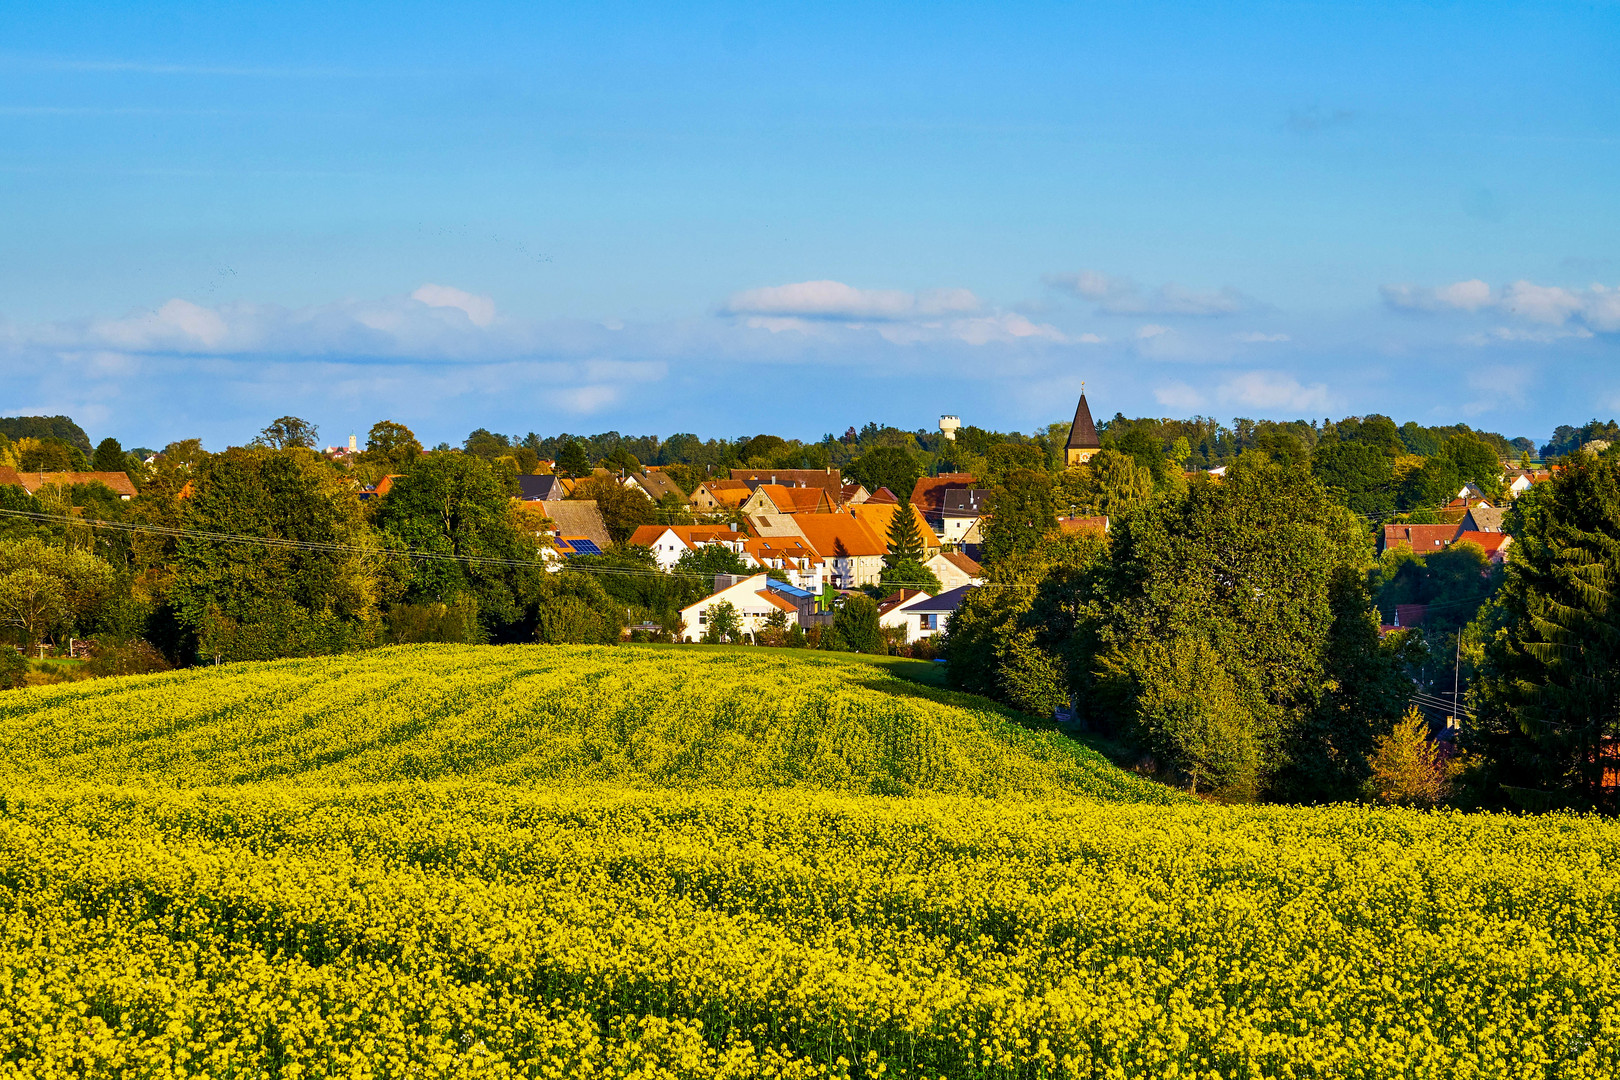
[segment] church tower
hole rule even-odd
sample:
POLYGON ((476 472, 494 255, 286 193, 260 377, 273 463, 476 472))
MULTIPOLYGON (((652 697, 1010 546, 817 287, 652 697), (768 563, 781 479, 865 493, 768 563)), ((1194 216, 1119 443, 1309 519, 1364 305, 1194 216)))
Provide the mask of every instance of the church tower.
POLYGON ((1065 456, 1065 467, 1073 467, 1085 463, 1101 449, 1095 426, 1087 402, 1082 383, 1082 390, 1066 445, 1065 456))

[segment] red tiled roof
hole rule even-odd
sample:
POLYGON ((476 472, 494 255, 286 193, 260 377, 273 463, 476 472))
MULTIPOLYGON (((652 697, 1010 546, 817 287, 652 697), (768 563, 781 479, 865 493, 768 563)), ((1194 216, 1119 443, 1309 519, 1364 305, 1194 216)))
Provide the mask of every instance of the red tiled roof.
POLYGON ((1455 539, 1459 531, 1457 525, 1453 524, 1389 524, 1385 526, 1383 549, 1407 548, 1419 553, 1425 553, 1443 549, 1455 539))
POLYGON ((743 540, 742 534, 728 528, 696 525, 645 525, 637 528, 629 540, 630 545, 650 546, 666 532, 671 532, 686 545, 690 547, 712 542, 733 542, 743 540))
POLYGON ((837 499, 842 489, 842 478, 840 469, 819 470, 815 469, 734 469, 729 470, 731 480, 743 482, 752 488, 764 484, 813 487, 826 491, 830 499, 837 499))
POLYGON ((794 520, 811 548, 825 559, 835 558, 838 541, 842 541, 846 553, 852 557, 882 555, 887 553, 887 544, 856 517, 848 513, 804 514, 796 516, 794 520))
POLYGON ((23 472, 7 467, 0 467, 0 486, 20 486, 32 495, 46 486, 59 486, 68 487, 81 484, 101 483, 118 495, 132 498, 137 495, 137 491, 125 472, 23 472))
MULTIPOLYGON (((870 500, 866 503, 847 507, 846 512, 858 518, 876 535, 886 542, 895 514, 900 508, 900 503, 875 503, 870 500)), ((914 517, 924 548, 933 549, 941 546, 941 541, 919 509, 912 504, 906 505, 914 517)))
POLYGON ((744 551, 763 564, 770 560, 792 560, 811 566, 825 561, 802 539, 787 537, 747 538, 744 544, 744 551))
POLYGON ((975 480, 971 473, 943 473, 937 476, 919 478, 914 486, 909 498, 910 502, 927 510, 938 509, 940 498, 944 491, 955 489, 970 489, 974 486, 975 480))
POLYGON ((1420 626, 1425 621, 1427 604, 1422 604, 1395 605, 1395 615, 1396 621, 1401 628, 1420 626))
POLYGON ((1472 542, 1483 548, 1487 554, 1495 559, 1500 557, 1512 543, 1512 537, 1508 534, 1497 532, 1463 531, 1458 533, 1455 543, 1472 542))
POLYGON ((790 487, 774 484, 762 484, 755 490, 763 491, 780 512, 793 514, 811 512, 831 508, 824 489, 817 487, 790 487))
POLYGON ((928 595, 921 590, 913 589, 900 589, 880 601, 879 610, 880 617, 886 614, 915 597, 928 595))

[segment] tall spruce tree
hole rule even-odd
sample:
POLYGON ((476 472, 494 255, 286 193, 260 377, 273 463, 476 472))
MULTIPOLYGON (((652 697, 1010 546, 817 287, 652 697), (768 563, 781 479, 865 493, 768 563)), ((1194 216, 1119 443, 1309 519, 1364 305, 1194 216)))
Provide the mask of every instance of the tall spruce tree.
POLYGON ((1602 780, 1620 733, 1620 588, 1620 462, 1577 452, 1553 481, 1517 499, 1507 525, 1515 540, 1501 590, 1480 619, 1499 628, 1489 638, 1476 695, 1477 723, 1464 729, 1465 743, 1485 756, 1493 780, 1535 802, 1570 802, 1616 809, 1620 799, 1602 780))
POLYGON ((555 464, 556 472, 564 477, 578 478, 591 475, 592 467, 584 449, 577 440, 570 440, 559 452, 555 464))
POLYGON ((123 449, 116 438, 108 437, 101 441, 96 448, 92 460, 92 470, 100 472, 124 472, 127 466, 123 449))
POLYGON ((902 561, 922 563, 925 556, 925 548, 916 520, 916 514, 909 503, 903 503, 894 511, 887 533, 887 552, 884 557, 885 568, 891 570, 902 561))

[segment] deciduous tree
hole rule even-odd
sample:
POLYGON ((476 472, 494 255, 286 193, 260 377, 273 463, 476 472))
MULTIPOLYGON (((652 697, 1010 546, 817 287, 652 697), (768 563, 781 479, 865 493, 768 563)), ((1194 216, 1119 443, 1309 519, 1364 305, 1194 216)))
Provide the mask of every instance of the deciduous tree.
POLYGON ((253 441, 253 445, 279 450, 295 448, 315 449, 318 445, 318 427, 311 422, 292 416, 283 416, 270 423, 253 441))

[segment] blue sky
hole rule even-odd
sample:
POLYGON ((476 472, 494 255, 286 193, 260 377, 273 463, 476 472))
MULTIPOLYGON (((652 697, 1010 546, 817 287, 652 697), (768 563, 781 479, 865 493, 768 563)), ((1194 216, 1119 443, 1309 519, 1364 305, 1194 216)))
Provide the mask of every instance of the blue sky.
POLYGON ((1377 4, 632 6, 46 4, 9 12, 0 73, 0 414, 64 412, 130 446, 199 435, 212 447, 241 442, 282 413, 313 419, 333 443, 385 416, 410 424, 427 442, 458 441, 471 429, 818 436, 869 420, 928 428, 943 411, 984 426, 1027 430, 1067 417, 1082 379, 1098 413, 1316 418, 1374 411, 1545 439, 1554 425, 1620 413, 1620 5, 1377 4))

